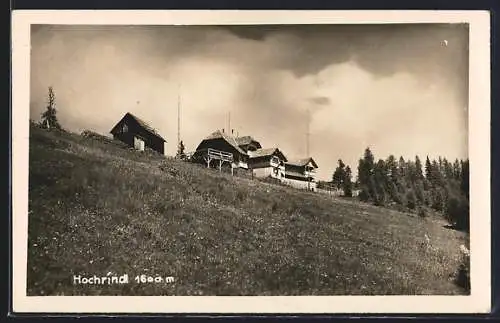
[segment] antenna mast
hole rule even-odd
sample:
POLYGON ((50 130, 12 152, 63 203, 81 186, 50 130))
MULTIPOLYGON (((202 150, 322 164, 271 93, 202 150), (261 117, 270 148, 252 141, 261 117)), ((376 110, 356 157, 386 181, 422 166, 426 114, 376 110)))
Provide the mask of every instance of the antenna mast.
POLYGON ((310 109, 308 106, 307 113, 307 122, 306 139, 306 156, 304 157, 311 157, 309 156, 310 150, 309 144, 310 138, 310 109))

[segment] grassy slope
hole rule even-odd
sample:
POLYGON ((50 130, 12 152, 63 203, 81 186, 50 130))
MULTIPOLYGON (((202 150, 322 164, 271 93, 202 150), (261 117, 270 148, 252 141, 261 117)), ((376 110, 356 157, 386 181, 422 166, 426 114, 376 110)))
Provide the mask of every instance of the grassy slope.
POLYGON ((463 237, 462 233, 442 228, 444 223, 436 219, 423 219, 353 201, 349 201, 230 176, 183 162, 137 152, 72 134, 56 134, 32 127, 30 138, 29 244, 28 257, 28 295, 313 295, 372 294, 458 294, 463 292, 449 278, 458 267, 459 245, 463 237), (175 277, 175 284, 137 284, 94 286, 72 285, 72 274, 103 275, 109 272, 134 276, 142 273, 175 277), (423 245, 425 233, 431 237, 432 247, 423 245))

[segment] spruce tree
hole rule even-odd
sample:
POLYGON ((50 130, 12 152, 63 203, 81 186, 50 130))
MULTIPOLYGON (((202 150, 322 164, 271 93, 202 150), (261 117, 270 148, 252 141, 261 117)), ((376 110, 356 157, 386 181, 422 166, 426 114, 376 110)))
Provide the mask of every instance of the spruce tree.
POLYGON ((409 159, 406 163, 406 178, 407 187, 410 187, 412 183, 413 183, 416 181, 417 177, 417 171, 416 166, 414 162, 410 160, 409 159))
POLYGON ((425 168, 425 175, 426 179, 430 182, 432 182, 432 165, 430 161, 429 156, 426 157, 425 168))
POLYGON ((52 87, 48 87, 48 102, 47 109, 42 115, 41 125, 43 128, 50 129, 61 129, 61 127, 59 123, 56 115, 57 111, 55 107, 56 105, 55 94, 52 87))
POLYGON ((460 181, 461 179, 460 186, 461 190, 464 195, 468 200, 469 198, 469 161, 468 159, 464 161, 461 161, 461 176, 460 181))
POLYGON ((182 140, 181 140, 178 145, 178 147, 176 157, 180 159, 184 159, 185 157, 185 147, 182 140))
POLYGON ((340 159, 338 161, 338 165, 332 177, 332 183, 337 189, 341 189, 343 186, 343 184, 345 176, 345 166, 344 162, 340 159))
POLYGON ((351 197, 352 197, 352 172, 350 167, 348 165, 345 169, 344 175, 343 186, 344 196, 351 197))
POLYGON ((367 170, 369 174, 371 174, 373 173, 374 163, 374 156, 369 147, 368 146, 365 150, 364 157, 365 165, 367 170))
POLYGON ((375 164, 374 169, 373 177, 375 185, 374 190, 376 193, 377 199, 376 197, 375 201, 377 205, 385 205, 391 196, 388 193, 389 190, 388 185, 389 179, 387 175, 388 174, 384 160, 379 159, 377 163, 375 164))
POLYGON ((397 182, 398 178, 398 168, 394 155, 390 155, 386 160, 385 165, 386 163, 386 169, 387 167, 389 177, 392 182, 397 182))
POLYGON ((373 179, 374 161, 374 156, 369 147, 365 149, 363 159, 359 159, 358 172, 358 176, 361 189, 361 198, 365 200, 374 200, 376 193, 375 188, 375 184, 373 179))
POLYGON ((453 176, 455 180, 460 180, 461 170, 461 166, 459 161, 457 157, 454 162, 452 167, 453 169, 453 176))
POLYGON ((445 158, 443 158, 443 162, 444 172, 445 178, 448 180, 452 180, 454 177, 453 172, 453 168, 451 163, 445 158))
POLYGON ((433 160, 431 165, 431 183, 435 186, 442 186, 442 175, 440 170, 439 163, 435 160, 433 160))
POLYGON ((401 156, 399 159, 398 165, 399 177, 402 178, 406 178, 407 174, 406 169, 406 163, 405 159, 401 156))
POLYGON ((422 164, 419 157, 418 158, 418 154, 416 157, 415 155, 415 161, 416 175, 416 179, 419 180, 423 179, 424 177, 423 175, 422 164))
POLYGON ((407 207, 412 210, 416 208, 417 204, 417 198, 415 193, 413 189, 410 188, 407 192, 406 194, 407 200, 407 207))

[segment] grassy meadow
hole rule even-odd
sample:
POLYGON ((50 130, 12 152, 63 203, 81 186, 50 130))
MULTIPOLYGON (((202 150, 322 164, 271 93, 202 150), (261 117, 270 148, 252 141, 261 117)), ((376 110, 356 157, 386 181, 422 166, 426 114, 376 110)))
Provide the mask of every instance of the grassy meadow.
POLYGON ((32 126, 30 130, 29 173, 28 295, 394 295, 465 294, 464 290, 453 282, 460 263, 460 247, 466 237, 464 233, 445 228, 447 223, 436 215, 423 218, 346 199, 236 177, 151 153, 134 151, 117 143, 105 142, 75 134, 46 131, 32 126), (129 274, 131 281, 127 284, 93 285, 73 285, 73 275, 104 276, 110 272, 117 275, 129 274), (137 283, 132 278, 140 274, 176 278, 173 283, 137 283), (430 243, 424 239, 427 233, 430 243))

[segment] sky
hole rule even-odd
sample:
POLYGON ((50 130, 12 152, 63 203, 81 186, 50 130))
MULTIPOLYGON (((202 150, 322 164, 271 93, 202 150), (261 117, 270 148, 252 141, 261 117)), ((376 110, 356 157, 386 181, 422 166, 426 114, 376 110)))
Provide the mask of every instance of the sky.
POLYGON ((188 151, 194 151, 202 139, 218 129, 233 129, 235 134, 253 136, 264 147, 279 147, 289 159, 306 157, 309 136, 309 154, 318 163, 318 179, 330 180, 339 158, 352 168, 354 173, 365 148, 370 147, 376 159, 384 159, 391 154, 405 158, 426 157, 467 158, 468 116, 468 26, 464 24, 381 24, 377 25, 259 25, 201 26, 156 26, 32 25, 31 37, 30 118, 37 121, 46 108, 48 87, 52 86, 56 95, 57 117, 64 128, 77 132, 89 129, 106 135, 127 111, 150 123, 167 141, 166 155, 175 155, 177 140, 177 106, 180 98, 181 137, 188 151))

